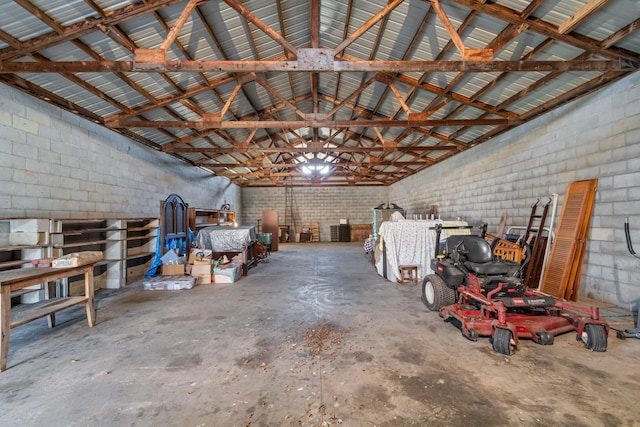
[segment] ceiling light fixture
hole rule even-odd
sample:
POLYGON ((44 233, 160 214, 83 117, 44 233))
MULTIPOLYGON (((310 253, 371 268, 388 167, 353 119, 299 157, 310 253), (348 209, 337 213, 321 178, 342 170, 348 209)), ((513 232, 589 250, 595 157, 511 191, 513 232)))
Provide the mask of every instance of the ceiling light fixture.
POLYGON ((302 173, 306 175, 315 175, 313 176, 322 175, 327 175, 330 170, 330 166, 321 159, 317 157, 317 153, 314 153, 313 158, 309 159, 308 162, 302 164, 301 169, 302 173))

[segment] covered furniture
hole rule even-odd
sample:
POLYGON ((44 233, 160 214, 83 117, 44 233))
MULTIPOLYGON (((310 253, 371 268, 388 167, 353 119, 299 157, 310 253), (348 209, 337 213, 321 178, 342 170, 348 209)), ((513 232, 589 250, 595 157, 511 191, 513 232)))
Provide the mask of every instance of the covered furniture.
POLYGON ((194 240, 193 245, 198 248, 211 249, 213 258, 217 259, 222 256, 226 255, 230 258, 239 254, 242 255, 242 274, 246 276, 249 270, 255 263, 255 244, 257 237, 254 226, 239 226, 235 227, 221 226, 209 226, 200 229, 197 234, 194 240))
MULTIPOLYGON (((435 254, 436 242, 435 226, 439 224, 448 227, 467 226, 468 224, 464 221, 420 220, 400 220, 398 221, 385 221, 380 226, 376 243, 380 256, 376 256, 375 266, 378 274, 393 282, 402 281, 399 266, 404 265, 417 266, 417 275, 419 280, 428 274, 433 273, 430 263, 435 254)), ((454 234, 469 234, 469 229, 457 229, 453 230, 443 230, 442 239, 454 234)))

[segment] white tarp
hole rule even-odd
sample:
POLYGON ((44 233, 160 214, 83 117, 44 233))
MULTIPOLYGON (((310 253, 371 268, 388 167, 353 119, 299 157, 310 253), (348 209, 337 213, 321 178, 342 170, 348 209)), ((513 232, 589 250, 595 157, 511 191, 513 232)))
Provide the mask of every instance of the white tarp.
MULTIPOLYGON (((391 281, 396 281, 400 280, 399 265, 416 265, 418 269, 418 276, 420 280, 426 275, 433 273, 430 266, 431 260, 435 255, 436 241, 436 232, 433 228, 440 223, 443 227, 468 226, 467 222, 463 221, 419 220, 400 220, 396 221, 386 221, 381 224, 377 244, 382 245, 386 248, 385 256, 377 256, 375 265, 378 274, 384 277, 384 263, 386 259, 386 278, 391 281)), ((468 229, 442 230, 441 240, 455 234, 471 234, 468 229)))

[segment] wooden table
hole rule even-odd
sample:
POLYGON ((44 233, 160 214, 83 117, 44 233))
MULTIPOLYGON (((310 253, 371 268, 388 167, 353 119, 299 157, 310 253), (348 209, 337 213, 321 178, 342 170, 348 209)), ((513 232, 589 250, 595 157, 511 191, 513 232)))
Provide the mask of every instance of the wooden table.
POLYGON ((84 304, 86 308, 87 318, 89 326, 93 328, 95 321, 93 263, 78 267, 60 268, 45 267, 29 268, 22 268, 0 272, 0 329, 1 333, 0 352, 0 372, 6 370, 11 329, 37 319, 44 317, 73 306, 84 304), (85 289, 85 296, 78 296, 47 299, 38 303, 25 305, 11 313, 11 292, 19 290, 42 283, 50 282, 79 275, 84 275, 85 289))

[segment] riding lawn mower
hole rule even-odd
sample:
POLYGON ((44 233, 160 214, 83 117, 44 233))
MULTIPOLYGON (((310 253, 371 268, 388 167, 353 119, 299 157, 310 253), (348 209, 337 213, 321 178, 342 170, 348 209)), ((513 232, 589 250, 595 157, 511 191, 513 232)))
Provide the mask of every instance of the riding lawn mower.
MULTIPOLYGON (((576 330, 576 339, 584 342, 586 348, 599 352, 606 352, 609 326, 600 316, 598 307, 582 307, 523 286, 522 277, 526 259, 521 263, 500 259, 494 255, 492 245, 480 235, 453 235, 446 239, 442 250, 436 249, 436 256, 431 262, 431 268, 436 273, 425 276, 422 283, 422 301, 429 310, 438 312, 443 319, 456 318, 460 323, 463 336, 472 341, 477 341, 478 337, 491 337, 493 350, 500 354, 511 355, 520 338, 529 338, 540 345, 552 345, 556 335, 576 330)), ((441 227, 436 227, 436 235, 439 243, 441 227)))

